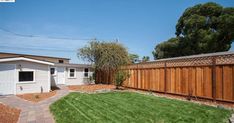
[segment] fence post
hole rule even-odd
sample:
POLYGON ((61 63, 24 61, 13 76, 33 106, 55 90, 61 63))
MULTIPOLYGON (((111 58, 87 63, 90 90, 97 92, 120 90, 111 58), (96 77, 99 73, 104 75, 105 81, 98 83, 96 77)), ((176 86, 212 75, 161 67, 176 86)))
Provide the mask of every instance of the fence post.
POLYGON ((166 70, 167 67, 166 62, 165 60, 164 67, 164 93, 166 93, 167 85, 167 70, 166 72, 167 68, 166 70))
POLYGON ((216 101, 216 57, 212 57, 212 95, 213 101, 216 101))

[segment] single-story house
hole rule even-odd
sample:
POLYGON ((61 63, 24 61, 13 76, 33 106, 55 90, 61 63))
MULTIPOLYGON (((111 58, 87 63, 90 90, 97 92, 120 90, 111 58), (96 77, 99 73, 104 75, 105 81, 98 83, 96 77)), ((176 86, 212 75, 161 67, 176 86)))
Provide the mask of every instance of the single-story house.
POLYGON ((90 78, 92 77, 93 71, 92 66, 87 64, 73 64, 69 63, 69 58, 54 57, 46 56, 30 55, 24 54, 4 53, 0 52, 0 95, 15 94, 33 93, 48 92, 50 91, 52 86, 56 86, 60 84, 69 85, 79 85, 86 84, 91 82, 90 78))

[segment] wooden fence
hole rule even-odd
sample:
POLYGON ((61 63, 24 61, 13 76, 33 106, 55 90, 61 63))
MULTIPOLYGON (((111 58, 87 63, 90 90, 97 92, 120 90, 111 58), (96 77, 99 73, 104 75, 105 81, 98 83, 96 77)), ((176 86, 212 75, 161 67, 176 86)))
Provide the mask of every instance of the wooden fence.
MULTIPOLYGON (((208 54, 174 58, 158 60, 151 62, 134 64, 125 66, 124 65, 121 69, 130 73, 130 78, 125 81, 123 85, 131 88, 147 90, 164 93, 171 94, 208 99, 230 102, 234 102, 234 52, 223 52, 221 53, 216 53, 208 54)), ((112 83, 113 81, 113 73, 105 72, 97 72, 97 82, 112 83)))

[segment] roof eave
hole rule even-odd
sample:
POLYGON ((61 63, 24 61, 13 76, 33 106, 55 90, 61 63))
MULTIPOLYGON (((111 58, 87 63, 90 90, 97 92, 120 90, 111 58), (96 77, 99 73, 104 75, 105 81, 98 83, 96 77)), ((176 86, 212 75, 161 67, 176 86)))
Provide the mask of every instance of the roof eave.
POLYGON ((44 64, 48 65, 52 65, 53 67, 54 63, 45 61, 37 60, 29 58, 21 57, 16 57, 14 58, 6 58, 0 59, 0 62, 4 62, 17 61, 22 61, 20 60, 24 61, 28 61, 36 63, 44 64))

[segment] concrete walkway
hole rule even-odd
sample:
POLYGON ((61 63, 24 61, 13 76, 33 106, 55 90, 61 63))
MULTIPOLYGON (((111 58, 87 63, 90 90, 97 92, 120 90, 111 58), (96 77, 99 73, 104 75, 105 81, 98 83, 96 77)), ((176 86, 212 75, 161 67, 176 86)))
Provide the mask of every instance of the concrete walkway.
POLYGON ((53 123, 55 122, 52 115, 49 110, 49 105, 69 93, 68 89, 64 86, 59 86, 60 90, 57 90, 57 91, 56 95, 52 97, 42 101, 38 103, 33 103, 22 99, 14 95, 12 96, 8 96, 0 97, 0 102, 1 102, 7 105, 21 109, 20 117, 18 122, 21 123, 53 123))

